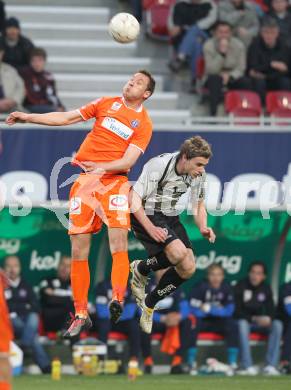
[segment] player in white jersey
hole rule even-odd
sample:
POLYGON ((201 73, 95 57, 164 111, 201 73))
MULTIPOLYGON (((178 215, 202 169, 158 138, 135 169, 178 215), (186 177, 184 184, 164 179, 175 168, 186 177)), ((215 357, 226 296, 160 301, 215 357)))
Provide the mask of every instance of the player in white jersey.
POLYGON ((142 328, 146 333, 150 333, 152 328, 153 311, 158 302, 176 290, 180 285, 191 277, 195 271, 195 259, 190 240, 184 228, 179 219, 179 214, 182 210, 177 209, 177 204, 182 195, 189 191, 189 199, 192 209, 195 223, 203 236, 213 243, 216 237, 212 229, 207 226, 207 214, 204 202, 205 194, 205 167, 212 155, 211 147, 201 136, 195 136, 183 142, 179 152, 164 154, 153 158, 146 163, 141 174, 132 190, 132 208, 131 221, 134 234, 142 242, 150 257, 146 260, 136 260, 131 263, 132 280, 131 285, 132 291, 142 311, 140 323, 142 328), (158 286, 145 297, 145 288, 150 272, 168 268, 160 280, 158 286))

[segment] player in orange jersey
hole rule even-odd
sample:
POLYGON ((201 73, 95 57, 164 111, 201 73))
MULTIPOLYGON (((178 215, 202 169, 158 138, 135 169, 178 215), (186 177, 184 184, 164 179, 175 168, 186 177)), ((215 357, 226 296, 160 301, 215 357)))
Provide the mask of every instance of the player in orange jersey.
POLYGON ((9 314, 4 294, 4 290, 7 286, 7 282, 5 277, 3 271, 0 270, 0 390, 10 390, 11 388, 10 379, 11 381, 11 370, 9 362, 10 343, 13 338, 13 334, 12 329, 9 318, 9 314))
POLYGON ((64 337, 74 337, 84 329, 91 327, 91 322, 87 310, 87 298, 90 281, 88 258, 92 233, 98 232, 101 228, 103 222, 107 223, 110 248, 113 260, 111 281, 112 279, 113 296, 109 307, 112 321, 117 322, 122 312, 124 295, 126 291, 129 272, 129 262, 127 248, 127 233, 130 226, 128 200, 129 187, 127 173, 147 147, 150 141, 152 133, 152 123, 142 103, 152 95, 156 84, 150 73, 142 70, 133 75, 123 88, 123 93, 121 97, 103 97, 77 110, 66 112, 56 112, 45 114, 30 114, 19 112, 12 112, 5 121, 9 125, 21 122, 55 126, 68 125, 95 118, 95 123, 93 129, 86 137, 74 158, 73 163, 79 165, 83 170, 77 181, 73 184, 70 194, 70 223, 69 232, 71 239, 72 253, 71 279, 75 308, 75 316, 69 328, 65 333, 64 337))

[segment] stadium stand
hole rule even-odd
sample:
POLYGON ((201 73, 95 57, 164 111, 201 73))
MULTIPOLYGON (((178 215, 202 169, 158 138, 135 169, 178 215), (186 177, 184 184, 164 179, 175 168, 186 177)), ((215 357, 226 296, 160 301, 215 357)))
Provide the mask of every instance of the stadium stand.
MULTIPOLYGON (((48 52, 48 70, 54 73, 57 83, 60 98, 67 109, 75 108, 101 95, 118 95, 121 87, 130 73, 143 68, 152 68, 152 58, 137 56, 138 43, 134 43, 124 46, 113 42, 107 31, 107 23, 111 14, 110 8, 104 7, 105 2, 99 2, 102 6, 98 6, 98 2, 88 1, 87 6, 72 7, 70 1, 57 2, 59 1, 49 2, 50 5, 33 5, 27 6, 19 1, 14 1, 14 5, 9 4, 6 8, 8 16, 16 16, 21 22, 24 34, 33 39, 36 46, 42 47, 48 52)), ((164 76, 158 74, 156 78, 158 82, 157 91, 149 103, 149 107, 153 120, 157 123, 166 122, 170 117, 171 123, 184 123, 190 116, 188 109, 178 110, 179 96, 177 92, 164 92, 164 76)))

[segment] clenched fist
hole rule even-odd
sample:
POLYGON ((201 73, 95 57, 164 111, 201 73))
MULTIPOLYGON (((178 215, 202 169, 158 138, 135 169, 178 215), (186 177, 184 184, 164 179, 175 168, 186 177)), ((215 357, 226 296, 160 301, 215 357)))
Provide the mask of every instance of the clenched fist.
POLYGON ((10 126, 15 124, 16 123, 25 123, 28 119, 28 114, 26 113, 15 111, 8 115, 7 119, 6 120, 6 124, 10 125, 10 126))

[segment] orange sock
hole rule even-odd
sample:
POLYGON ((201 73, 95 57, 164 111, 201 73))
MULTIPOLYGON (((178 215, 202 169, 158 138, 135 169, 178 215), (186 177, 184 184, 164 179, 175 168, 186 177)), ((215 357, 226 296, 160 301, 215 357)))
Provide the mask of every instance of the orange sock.
POLYGON ((6 382, 0 382, 0 390, 10 390, 12 389, 11 384, 10 384, 6 382))
POLYGON ((176 356, 178 355, 174 356, 172 362, 172 366, 176 366, 182 364, 182 360, 181 356, 176 356))
POLYGON ((87 316, 88 315, 87 311, 88 293, 89 288, 90 284, 90 273, 89 269, 88 260, 72 260, 71 267, 71 283, 73 295, 75 310, 75 315, 87 316))
POLYGON ((126 293, 129 274, 129 261, 127 252, 117 252, 112 254, 113 261, 112 262, 112 267, 111 280, 113 292, 113 299, 116 299, 121 302, 123 301, 125 293, 126 293))

